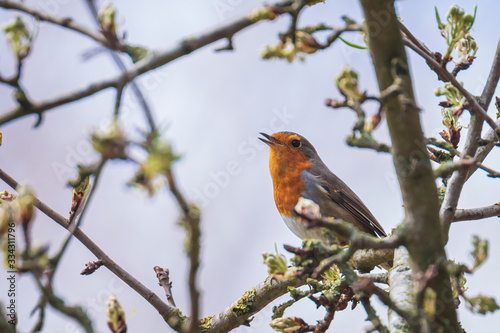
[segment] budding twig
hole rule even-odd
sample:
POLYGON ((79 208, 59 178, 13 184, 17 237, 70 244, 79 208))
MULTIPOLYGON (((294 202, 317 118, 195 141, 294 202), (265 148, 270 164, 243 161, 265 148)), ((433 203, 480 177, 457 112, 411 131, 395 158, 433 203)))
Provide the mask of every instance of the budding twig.
POLYGON ((172 283, 170 280, 169 275, 169 271, 167 268, 166 270, 158 266, 155 266, 154 269, 155 272, 159 282, 159 285, 163 287, 167 300, 168 304, 173 307, 176 307, 171 288, 172 288, 172 283))

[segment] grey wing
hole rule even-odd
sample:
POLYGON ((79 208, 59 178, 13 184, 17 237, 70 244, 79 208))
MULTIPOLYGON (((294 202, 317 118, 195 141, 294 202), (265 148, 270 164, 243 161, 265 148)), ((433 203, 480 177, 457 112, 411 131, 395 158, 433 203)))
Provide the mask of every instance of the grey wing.
POLYGON ((387 235, 383 228, 373 215, 356 194, 339 178, 328 170, 326 166, 322 165, 329 172, 325 174, 323 167, 321 173, 315 171, 313 166, 306 171, 314 178, 315 185, 328 196, 330 200, 350 214, 358 222, 364 227, 365 231, 375 236, 385 237, 387 235))

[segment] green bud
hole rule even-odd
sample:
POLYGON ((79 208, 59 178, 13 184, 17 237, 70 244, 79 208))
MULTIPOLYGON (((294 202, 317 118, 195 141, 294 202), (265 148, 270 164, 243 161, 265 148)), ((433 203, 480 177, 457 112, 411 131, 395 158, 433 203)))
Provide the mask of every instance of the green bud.
POLYGON ((180 155, 175 154, 172 147, 169 142, 163 141, 159 132, 155 131, 148 136, 144 147, 148 153, 147 159, 140 165, 140 167, 132 181, 127 185, 139 187, 148 191, 149 195, 153 195, 155 192, 162 184, 158 182, 158 177, 166 174, 171 168, 172 164, 180 158, 180 155))
POLYGON ((3 235, 7 233, 8 229, 13 226, 14 222, 14 214, 13 209, 11 203, 3 201, 0 206, 0 239, 1 239, 3 235))
POLYGON ((114 295, 110 295, 107 301, 107 309, 106 313, 108 318, 108 325, 111 331, 116 333, 119 332, 125 332, 126 329, 125 314, 120 304, 114 295))
POLYGON ((276 331, 281 332, 291 332, 289 333, 299 332, 300 329, 306 325, 306 324, 302 319, 294 317, 285 317, 283 318, 277 318, 273 320, 270 322, 270 326, 276 331))
POLYGON ((332 283, 339 281, 341 278, 340 270, 339 269, 336 265, 334 265, 324 273, 323 278, 326 281, 332 283))
POLYGON ((436 97, 437 96, 445 96, 448 102, 453 105, 457 106, 461 105, 461 101, 463 97, 459 90, 450 83, 446 82, 443 87, 439 87, 435 92, 436 97))
POLYGON ((279 253, 275 244, 275 254, 267 253, 262 253, 264 262, 268 267, 268 274, 278 279, 282 279, 287 277, 288 265, 287 261, 285 257, 279 253))
POLYGON ((126 45, 125 47, 125 51, 131 58, 133 62, 134 63, 135 63, 141 60, 147 56, 149 52, 146 48, 136 46, 132 46, 126 45))
POLYGON ((472 270, 474 270, 478 267, 487 259, 488 255, 489 244, 488 240, 481 239, 476 235, 473 236, 473 241, 474 249, 471 253, 471 257, 472 255, 474 259, 474 262, 472 270))
POLYGON ((463 17, 463 22, 464 26, 469 27, 471 27, 474 22, 474 16, 470 14, 465 14, 463 17))
POLYGON ((450 23, 453 22, 459 22, 462 18, 464 16, 465 12, 463 8, 455 4, 451 6, 448 13, 447 18, 450 23))
POLYGON ((335 82, 340 92, 350 101, 361 101, 362 95, 359 90, 358 83, 358 74, 351 68, 347 66, 344 66, 339 74, 335 78, 335 82))
POLYGON ((458 56, 460 62, 463 62, 467 60, 469 56, 474 56, 476 53, 478 48, 476 43, 473 37, 468 34, 467 35, 458 41, 455 47, 457 52, 458 56))
POLYGON ((481 314, 485 315, 489 312, 493 312, 500 309, 500 307, 494 298, 481 295, 474 297, 468 297, 464 296, 467 306, 472 312, 481 314))
POLYGON ((26 26, 20 16, 16 16, 10 20, 2 27, 7 36, 8 41, 12 50, 19 62, 28 55, 31 48, 32 37, 26 26))
POLYGON ((277 16, 277 15, 273 10, 271 7, 264 7, 253 11, 249 16, 249 19, 253 22, 257 22, 263 20, 274 20, 277 16))
POLYGON ((321 46, 316 40, 313 36, 303 31, 298 31, 296 34, 296 47, 299 52, 310 54, 314 53, 319 50, 321 46))
POLYGON ((105 34, 109 35, 116 36, 116 23, 115 19, 116 15, 116 10, 110 2, 106 2, 99 10, 98 14, 98 18, 101 29, 105 34))
POLYGON ((23 227, 27 228, 34 214, 34 196, 32 190, 27 186, 23 186, 17 189, 18 195, 14 203, 15 203, 14 210, 15 208, 15 213, 18 217, 23 227))
POLYGON ((91 133, 91 138, 92 144, 95 150, 101 154, 104 159, 126 159, 126 152, 125 152, 128 142, 118 121, 115 120, 105 128, 101 130, 96 130, 91 133))
POLYGON ((296 57, 298 52, 291 40, 288 40, 284 43, 280 41, 277 45, 269 45, 265 47, 265 48, 261 53, 261 57, 264 59, 285 59, 290 63, 294 61, 296 57))

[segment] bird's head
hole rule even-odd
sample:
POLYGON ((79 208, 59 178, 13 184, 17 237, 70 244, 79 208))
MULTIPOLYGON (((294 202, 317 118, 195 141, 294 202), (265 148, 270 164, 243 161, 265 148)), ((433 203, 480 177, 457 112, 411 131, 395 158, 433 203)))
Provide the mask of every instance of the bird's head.
POLYGON ((272 176, 282 175, 287 172, 294 171, 300 172, 308 168, 319 158, 315 149, 311 143, 307 139, 300 135, 292 132, 278 132, 271 135, 260 133, 264 138, 258 138, 270 147, 270 167, 272 176))

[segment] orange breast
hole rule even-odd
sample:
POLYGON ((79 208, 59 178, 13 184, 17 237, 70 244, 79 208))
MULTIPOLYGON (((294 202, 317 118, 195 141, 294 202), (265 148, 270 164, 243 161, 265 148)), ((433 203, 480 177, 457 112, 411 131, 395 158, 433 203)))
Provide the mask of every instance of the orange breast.
POLYGON ((270 151, 270 171, 273 181, 274 197, 277 208, 280 214, 287 216, 293 216, 293 210, 302 194, 305 189, 305 184, 301 179, 301 172, 313 165, 308 161, 297 156, 298 155, 285 151, 274 152, 272 148, 270 151))

